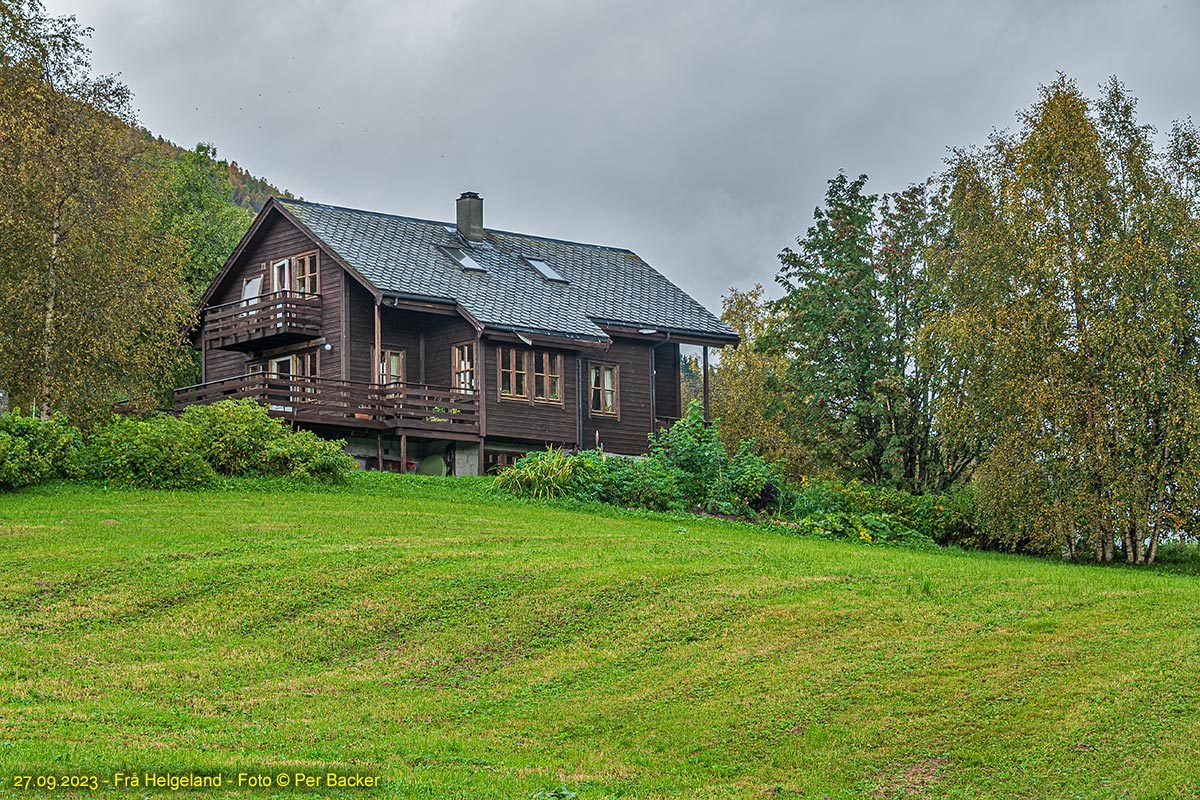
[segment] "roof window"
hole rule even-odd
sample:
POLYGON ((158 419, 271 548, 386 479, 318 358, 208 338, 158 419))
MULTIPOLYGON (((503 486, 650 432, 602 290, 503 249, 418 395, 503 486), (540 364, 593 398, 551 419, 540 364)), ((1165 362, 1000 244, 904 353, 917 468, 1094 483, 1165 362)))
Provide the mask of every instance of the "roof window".
POLYGON ((553 282, 568 283, 567 279, 562 276, 549 265, 546 261, 539 259, 525 257, 524 260, 540 274, 545 279, 553 282))
POLYGON ((474 259, 471 255, 461 248, 448 246, 444 246, 439 248, 442 252, 458 264, 462 269, 479 272, 487 272, 486 268, 474 259))

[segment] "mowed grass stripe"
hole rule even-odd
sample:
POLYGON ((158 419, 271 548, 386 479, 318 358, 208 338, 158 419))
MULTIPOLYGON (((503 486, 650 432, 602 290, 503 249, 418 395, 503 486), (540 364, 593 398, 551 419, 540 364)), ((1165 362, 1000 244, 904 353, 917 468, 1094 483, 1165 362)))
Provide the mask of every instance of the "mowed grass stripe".
POLYGON ((6 769, 361 764, 387 776, 386 796, 523 797, 562 784, 586 797, 918 796, 927 797, 1190 797, 1200 793, 1198 582, 1193 578, 1122 569, 1095 569, 989 554, 914 552, 808 540, 721 521, 562 510, 510 501, 488 494, 485 483, 361 475, 348 488, 293 490, 268 485, 211 493, 123 492, 59 485, 0 498, 0 763, 6 769))

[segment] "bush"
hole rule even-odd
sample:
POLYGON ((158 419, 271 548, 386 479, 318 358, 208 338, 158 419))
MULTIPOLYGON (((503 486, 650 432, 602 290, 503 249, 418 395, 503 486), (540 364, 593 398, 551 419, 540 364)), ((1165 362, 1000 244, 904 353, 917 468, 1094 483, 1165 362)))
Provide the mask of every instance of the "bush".
POLYGON ((872 544, 894 544, 921 549, 936 548, 936 544, 932 539, 907 526, 898 518, 890 514, 856 513, 845 511, 819 511, 805 517, 796 523, 796 528, 802 533, 823 538, 846 540, 872 544))
POLYGON ((766 511, 778 512, 780 496, 779 487, 783 481, 781 469, 778 464, 768 462, 754 451, 752 441, 742 441, 737 454, 726 462, 714 485, 708 488, 708 510, 728 514, 743 516, 766 511))
POLYGON ((683 510, 685 506, 678 471, 669 468, 657 461, 646 458, 637 459, 612 456, 602 460, 603 478, 598 499, 611 504, 657 511, 683 510))
POLYGON ((915 495, 900 490, 869 486, 856 482, 845 483, 820 479, 805 479, 800 486, 785 490, 782 502, 784 516, 796 520, 801 520, 814 514, 840 512, 863 515, 885 515, 898 521, 904 526, 941 545, 956 545, 972 549, 984 546, 977 536, 974 524, 974 494, 970 487, 960 487, 950 492, 915 495))
POLYGON ((201 455, 219 473, 232 476, 260 475, 275 474, 268 462, 268 451, 291 434, 290 428, 281 420, 269 416, 266 407, 249 398, 226 400, 210 405, 194 405, 186 408, 181 419, 195 430, 201 455))
POLYGON ((355 459, 344 452, 342 441, 324 440, 307 430, 294 431, 282 420, 269 416, 267 407, 252 399, 224 400, 208 406, 191 406, 185 410, 181 420, 195 430, 200 454, 218 473, 231 476, 250 476, 308 478, 331 482, 343 481, 356 467, 355 459))
POLYGON ((650 436, 649 458, 676 472, 684 501, 690 506, 707 507, 715 489, 729 461, 725 448, 719 437, 717 425, 706 424, 701 403, 693 400, 684 416, 670 427, 650 436))
POLYGON ((11 489, 36 483, 52 478, 81 476, 81 467, 79 462, 82 440, 79 430, 71 426, 60 415, 44 420, 14 412, 0 414, 0 487, 11 489))
POLYGON ((303 430, 295 432, 287 432, 287 435, 269 444, 264 453, 265 463, 269 474, 283 477, 316 479, 328 482, 340 482, 356 469, 356 460, 345 452, 340 442, 322 439, 310 431, 303 430))
POLYGON ((603 460, 594 457, 572 456, 559 448, 549 448, 544 451, 531 452, 500 473, 494 483, 496 489, 515 496, 539 499, 549 499, 570 497, 587 500, 601 500, 603 481, 603 460))
POLYGON ((144 419, 118 418, 98 428, 92 433, 85 451, 85 477, 117 486, 169 489, 196 488, 212 485, 218 475, 201 455, 199 438, 195 428, 180 419, 163 414, 144 419))
POLYGON ((14 436, 4 431, 0 431, 0 488, 13 489, 38 483, 45 480, 50 471, 49 461, 34 451, 26 440, 14 436))

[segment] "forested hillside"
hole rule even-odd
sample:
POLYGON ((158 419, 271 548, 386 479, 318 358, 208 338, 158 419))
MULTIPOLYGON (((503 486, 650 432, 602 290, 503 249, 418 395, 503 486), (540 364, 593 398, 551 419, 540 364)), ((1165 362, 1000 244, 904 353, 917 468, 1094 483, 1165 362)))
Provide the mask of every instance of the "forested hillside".
MULTIPOLYGON (((274 196, 292 199, 301 199, 286 190, 278 188, 264 178, 254 176, 235 161, 228 161, 216 158, 215 148, 209 158, 218 168, 228 176, 233 192, 231 202, 255 215, 259 212, 270 197, 274 196)), ((147 129, 139 127, 139 131, 147 142, 174 160, 181 158, 188 150, 161 136, 157 136, 147 129)))

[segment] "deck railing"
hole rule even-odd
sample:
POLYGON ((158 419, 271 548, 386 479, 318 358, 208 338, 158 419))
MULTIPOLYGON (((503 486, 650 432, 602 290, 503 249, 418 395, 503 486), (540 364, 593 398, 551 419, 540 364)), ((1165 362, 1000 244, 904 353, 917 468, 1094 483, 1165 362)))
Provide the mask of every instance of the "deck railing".
POLYGON ((320 378, 259 372, 182 388, 175 391, 176 410, 181 410, 189 405, 214 403, 225 399, 249 397, 267 405, 272 413, 294 421, 312 424, 379 430, 400 429, 458 434, 479 434, 479 399, 472 393, 421 384, 395 383, 380 385, 320 378))
POLYGON ((278 291, 256 297, 210 307, 205 312, 204 332, 205 346, 209 348, 241 349, 246 343, 271 338, 285 337, 294 339, 316 337, 321 334, 321 299, 320 295, 289 291, 278 291))

